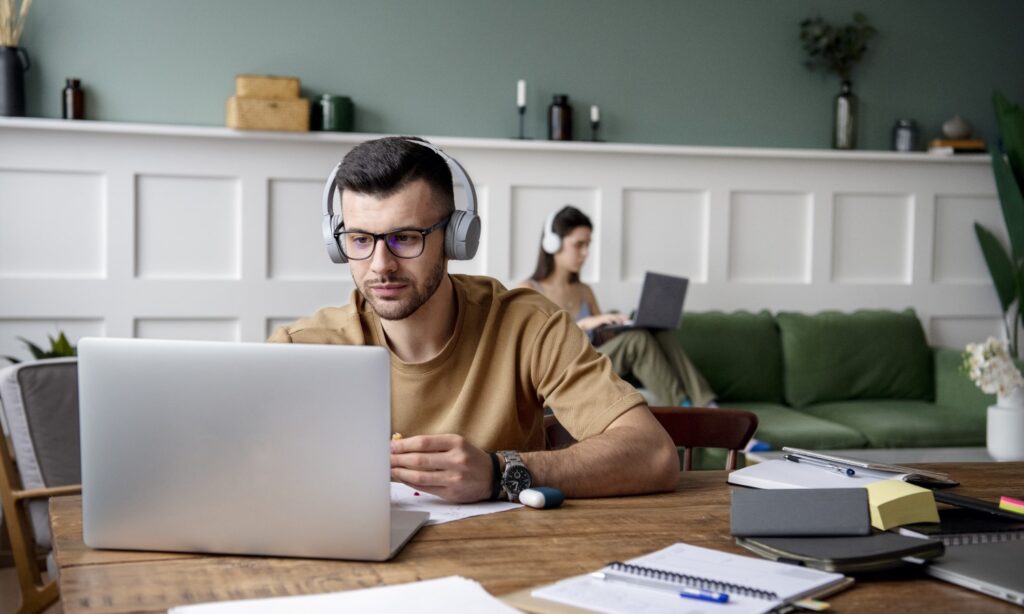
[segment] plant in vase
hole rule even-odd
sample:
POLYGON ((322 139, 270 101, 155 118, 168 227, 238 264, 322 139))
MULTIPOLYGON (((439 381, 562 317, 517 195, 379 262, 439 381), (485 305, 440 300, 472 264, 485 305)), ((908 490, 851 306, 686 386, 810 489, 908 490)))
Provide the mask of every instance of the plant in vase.
POLYGON ((24 73, 30 66, 28 55, 24 49, 18 46, 25 24, 32 0, 0 0, 0 116, 25 116, 24 73))
POLYGON ((964 354, 963 370, 984 393, 997 395, 997 403, 987 409, 987 446, 989 454, 996 460, 1024 460, 1024 378, 1002 343, 993 337, 989 337, 984 344, 967 344, 964 354))
POLYGON ((856 98, 852 91, 851 76, 854 66, 862 60, 867 50, 867 44, 878 32, 861 12, 853 14, 853 22, 842 26, 832 25, 819 16, 805 19, 800 23, 800 39, 808 58, 804 65, 811 70, 820 69, 838 74, 841 81, 841 92, 836 96, 833 132, 833 149, 853 149, 856 145, 856 98))

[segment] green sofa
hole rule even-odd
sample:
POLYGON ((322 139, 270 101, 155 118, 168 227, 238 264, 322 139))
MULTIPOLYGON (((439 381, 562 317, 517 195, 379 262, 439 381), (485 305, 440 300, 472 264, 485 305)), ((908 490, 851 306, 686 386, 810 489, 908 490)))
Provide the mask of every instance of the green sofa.
POLYGON ((889 311, 825 312, 812 315, 788 312, 686 313, 676 333, 680 342, 717 393, 719 406, 749 410, 760 418, 756 438, 776 449, 786 446, 820 449, 984 446, 987 407, 995 402, 994 396, 982 394, 960 370, 962 349, 929 347, 920 322, 912 310, 900 312, 889 311))

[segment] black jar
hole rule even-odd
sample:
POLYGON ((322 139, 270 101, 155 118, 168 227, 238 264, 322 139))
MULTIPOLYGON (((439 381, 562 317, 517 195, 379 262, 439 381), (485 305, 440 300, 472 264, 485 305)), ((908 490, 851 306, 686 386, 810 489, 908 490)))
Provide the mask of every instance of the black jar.
POLYGON ((918 150, 918 130, 914 119, 899 119, 894 126, 892 132, 892 151, 907 152, 918 150))
POLYGON ((549 140, 563 140, 568 141, 573 139, 572 132, 573 125, 572 108, 569 104, 567 95, 554 95, 552 104, 550 105, 548 117, 549 121, 549 140))

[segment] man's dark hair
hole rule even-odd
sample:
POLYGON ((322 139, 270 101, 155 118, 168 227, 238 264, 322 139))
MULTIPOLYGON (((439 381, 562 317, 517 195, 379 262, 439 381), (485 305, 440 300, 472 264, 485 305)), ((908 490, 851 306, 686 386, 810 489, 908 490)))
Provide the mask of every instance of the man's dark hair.
POLYGON ((436 202, 446 215, 455 209, 451 172, 445 160, 430 148, 411 142, 411 140, 424 141, 417 137, 386 137, 359 144, 344 157, 338 177, 338 184, 344 190, 381 197, 388 197, 401 190, 411 182, 422 179, 429 185, 436 196, 436 202))
MULTIPOLYGON (((565 205, 555 216, 552 223, 553 232, 562 239, 578 227, 584 227, 593 230, 593 226, 589 217, 576 207, 565 205)), ((554 271, 554 255, 546 253, 541 246, 539 250, 537 264, 531 279, 538 282, 547 279, 554 271)), ((569 281, 573 283, 579 282, 579 273, 571 273, 569 281)), ((542 233, 542 242, 545 230, 542 233)))

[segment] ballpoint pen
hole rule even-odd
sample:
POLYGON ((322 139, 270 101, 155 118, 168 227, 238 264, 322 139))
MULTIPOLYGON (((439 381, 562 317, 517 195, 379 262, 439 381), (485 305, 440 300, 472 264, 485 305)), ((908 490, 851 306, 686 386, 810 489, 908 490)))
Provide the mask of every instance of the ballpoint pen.
POLYGON ((675 583, 654 577, 635 576, 623 574, 608 570, 592 573, 591 576, 605 581, 619 582, 638 586, 662 590, 675 593, 681 597, 717 603, 728 603, 729 599, 728 593, 679 586, 675 583))
POLYGON ((784 456, 785 460, 797 463, 802 463, 837 472, 848 477, 854 477, 856 472, 853 468, 836 465, 804 457, 800 457, 792 454, 788 454, 784 456))

